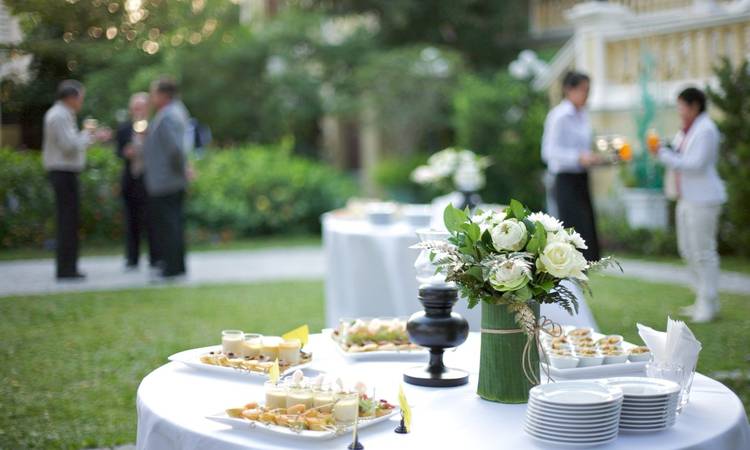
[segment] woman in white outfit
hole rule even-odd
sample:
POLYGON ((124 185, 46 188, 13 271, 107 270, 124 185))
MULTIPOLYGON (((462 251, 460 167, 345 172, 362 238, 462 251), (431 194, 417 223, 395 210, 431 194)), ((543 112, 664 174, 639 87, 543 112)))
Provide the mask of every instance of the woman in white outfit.
POLYGON ((720 143, 719 129, 706 112, 706 96, 700 89, 690 87, 678 94, 677 109, 683 126, 670 145, 659 149, 658 158, 668 169, 665 186, 668 196, 676 200, 676 225, 679 253, 692 272, 696 297, 695 304, 685 310, 695 322, 707 322, 713 320, 720 308, 718 293, 719 270, 719 256, 717 250, 718 223, 722 205, 726 200, 726 190, 716 168, 720 143))

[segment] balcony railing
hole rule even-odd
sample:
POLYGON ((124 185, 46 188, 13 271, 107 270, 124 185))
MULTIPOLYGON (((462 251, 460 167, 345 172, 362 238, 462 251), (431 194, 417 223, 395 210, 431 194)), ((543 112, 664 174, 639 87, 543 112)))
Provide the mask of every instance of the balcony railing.
MULTIPOLYGON (((565 12, 577 4, 592 0, 532 0, 530 5, 531 25, 532 32, 539 34, 561 32, 571 29, 565 18, 565 12)), ((614 3, 626 6, 635 14, 649 14, 694 6, 695 0, 609 0, 609 3, 614 3)), ((715 0, 716 4, 728 3, 733 0, 715 0)))
POLYGON ((631 84, 637 82, 641 67, 645 60, 643 55, 648 55, 653 63, 651 77, 652 81, 665 81, 679 79, 707 79, 713 74, 713 67, 721 57, 728 57, 735 65, 750 56, 750 21, 736 23, 666 34, 658 34, 608 42, 606 46, 607 63, 606 72, 607 82, 614 84, 631 84))

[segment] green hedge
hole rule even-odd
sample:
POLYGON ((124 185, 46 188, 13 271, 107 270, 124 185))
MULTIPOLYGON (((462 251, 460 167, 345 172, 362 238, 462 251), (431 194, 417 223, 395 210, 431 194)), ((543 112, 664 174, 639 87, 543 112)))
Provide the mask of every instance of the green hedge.
MULTIPOLYGON (((44 245, 54 237, 54 207, 52 190, 41 164, 41 154, 37 152, 21 152, 9 149, 0 149, 0 248, 44 245)), ((96 241, 118 239, 122 232, 122 217, 119 199, 119 182, 120 164, 112 150, 107 148, 94 148, 89 150, 87 168, 81 175, 81 239, 96 241)))
POLYGON ((348 197, 355 193, 354 182, 328 166, 299 157, 291 156, 289 148, 280 147, 249 147, 217 151, 197 163, 197 178, 191 189, 188 211, 189 222, 200 230, 245 236, 261 234, 282 233, 317 232, 320 227, 319 217, 323 212, 342 206, 348 197))
MULTIPOLYGON (((187 207, 188 226, 201 237, 212 238, 217 235, 224 239, 238 236, 249 236, 261 234, 315 232, 319 230, 319 217, 323 212, 343 205, 347 198, 356 192, 354 184, 349 178, 322 164, 292 155, 288 145, 273 147, 249 147, 209 152, 206 157, 194 163, 198 176, 190 190, 187 207)), ((41 153, 0 149, 0 248, 48 246, 54 238, 54 208, 52 191, 41 164, 41 153)), ((119 241, 123 227, 121 195, 119 189, 121 162, 110 148, 89 149, 86 169, 81 176, 81 237, 86 242, 119 241)))

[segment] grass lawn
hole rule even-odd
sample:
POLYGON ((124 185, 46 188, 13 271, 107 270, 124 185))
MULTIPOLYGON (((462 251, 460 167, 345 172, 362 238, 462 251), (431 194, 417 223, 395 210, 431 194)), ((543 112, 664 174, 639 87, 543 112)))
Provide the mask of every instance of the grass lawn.
MULTIPOLYGON (((186 348, 206 345, 217 341, 217 330, 228 328, 250 329, 269 334, 279 333, 306 322, 315 331, 323 326, 323 287, 321 282, 299 282, 159 289, 5 298, 0 299, 0 353, 3 363, 0 367, 0 449, 96 447, 135 442, 135 393, 140 380, 150 371, 164 363, 167 355, 186 348)), ((692 297, 686 288, 599 276, 592 282, 595 295, 591 305, 601 329, 637 342, 636 321, 661 329, 665 327, 667 314, 675 314, 679 306, 690 304, 692 297)), ((750 298, 723 294, 723 318, 716 323, 691 327, 704 345, 699 368, 704 374, 720 370, 747 369, 750 337, 750 298)), ((745 382, 734 385, 750 408, 750 386, 745 382)))
MULTIPOLYGON (((321 244, 321 236, 313 235, 300 235, 296 236, 269 236, 232 240, 224 242, 188 242, 188 250, 192 252, 227 250, 255 250, 275 247, 312 246, 321 244)), ((27 259, 54 258, 54 251, 36 247, 24 247, 26 248, 8 249, 0 250, 0 261, 27 259)), ((88 244, 84 242, 81 247, 81 255, 86 256, 107 256, 124 254, 124 244, 116 243, 104 243, 88 244)))
POLYGON ((305 322, 318 331, 323 325, 323 290, 320 282, 289 283, 158 289, 10 298, 0 299, 0 361, 0 449, 77 449, 135 442, 135 389, 145 375, 165 362, 168 355, 184 349, 209 345, 218 342, 218 330, 230 328, 252 330, 267 334, 280 334, 305 322))

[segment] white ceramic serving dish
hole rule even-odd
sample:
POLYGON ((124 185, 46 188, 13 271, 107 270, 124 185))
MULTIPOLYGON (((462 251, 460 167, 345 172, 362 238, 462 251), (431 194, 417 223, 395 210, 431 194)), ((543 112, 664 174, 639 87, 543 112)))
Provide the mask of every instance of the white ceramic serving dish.
MULTIPOLYGON (((558 368, 553 365, 542 362, 543 366, 543 372, 548 369, 551 376, 556 379, 565 380, 586 379, 607 378, 627 375, 641 373, 645 370, 646 365, 650 359, 650 353, 646 354, 644 358, 632 358, 632 355, 627 355, 629 349, 637 346, 623 340, 620 346, 626 355, 625 361, 619 362, 614 361, 607 363, 604 357, 589 358, 589 359, 575 355, 580 360, 577 367, 567 368, 558 368)), ((603 334, 592 331, 590 336, 595 342, 602 338, 608 336, 603 334)), ((575 327, 565 327, 566 333, 575 327)), ((552 341, 550 339, 545 339, 546 344, 552 341)))
POLYGON ((339 343, 333 339, 332 335, 333 329, 322 329, 322 334, 327 337, 335 348, 338 354, 347 359, 353 361, 426 361, 429 357, 428 349, 422 348, 407 350, 380 350, 364 352, 349 352, 343 349, 339 343))
POLYGON ((627 362, 628 360, 628 354, 624 353, 620 355, 604 355, 604 359, 603 364, 607 365, 614 364, 622 364, 627 362))
POLYGON ((402 206, 401 210, 403 219, 410 225, 416 228, 423 228, 430 227, 432 218, 432 207, 428 204, 408 204, 402 206))
POLYGON ((630 362, 637 363, 647 363, 651 358, 651 352, 647 352, 649 353, 633 354, 628 355, 628 359, 630 362))
MULTIPOLYGON (((214 346, 192 349, 180 352, 172 355, 168 357, 169 360, 179 362, 195 369, 208 372, 228 374, 236 374, 240 376, 244 376, 261 381, 265 381, 269 376, 262 372, 258 372, 229 367, 207 364, 200 361, 200 357, 210 352, 220 352, 222 347, 221 345, 214 346)), ((280 375, 283 376, 292 373, 298 369, 303 369, 310 366, 312 362, 308 362, 303 364, 293 366, 283 371, 280 375)))
MULTIPOLYGON (((257 430, 273 434, 308 440, 328 440, 347 433, 351 432, 352 426, 342 427, 338 433, 333 431, 316 431, 306 430, 296 431, 289 428, 273 424, 266 424, 245 419, 235 418, 227 416, 226 412, 223 411, 206 417, 207 419, 229 425, 234 428, 241 429, 257 430)), ((400 411, 397 406, 387 415, 372 419, 360 419, 358 425, 358 429, 364 429, 388 420, 400 411)))
POLYGON ((549 355, 549 362, 551 366, 557 369, 568 369, 577 367, 579 363, 579 358, 571 356, 565 356, 549 355))

